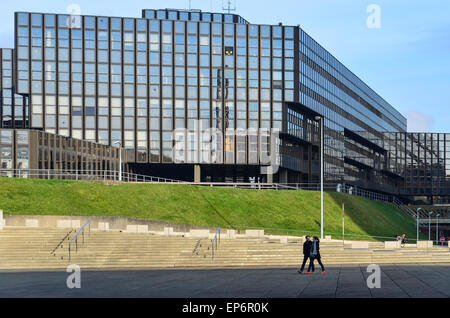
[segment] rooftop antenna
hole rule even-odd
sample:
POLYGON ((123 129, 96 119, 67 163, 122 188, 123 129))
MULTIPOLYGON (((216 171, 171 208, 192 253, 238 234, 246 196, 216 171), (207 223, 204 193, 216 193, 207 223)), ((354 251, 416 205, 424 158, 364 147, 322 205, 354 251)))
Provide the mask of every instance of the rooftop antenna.
POLYGON ((222 10, 225 10, 229 12, 227 13, 231 13, 232 11, 236 11, 236 6, 234 5, 233 7, 233 1, 231 0, 222 0, 223 4, 222 6, 222 10), (227 6, 229 7, 225 7, 224 5, 224 1, 227 1, 227 6))
POLYGON ((189 0, 189 10, 191 10, 191 0, 189 0))

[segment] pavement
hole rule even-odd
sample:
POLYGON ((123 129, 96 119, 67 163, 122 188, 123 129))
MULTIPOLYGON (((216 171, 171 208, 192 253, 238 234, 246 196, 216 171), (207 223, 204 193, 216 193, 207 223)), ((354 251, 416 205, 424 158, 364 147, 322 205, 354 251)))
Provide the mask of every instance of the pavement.
POLYGON ((116 298, 324 298, 450 298, 450 264, 440 265, 381 265, 380 288, 368 288, 367 279, 372 273, 367 272, 367 266, 329 266, 324 276, 319 272, 307 275, 299 275, 296 268, 268 269, 208 269, 188 270, 182 269, 160 270, 125 270, 91 271, 81 269, 80 278, 81 288, 68 289, 66 282, 70 274, 65 271, 43 272, 0 272, 0 298, 45 298, 49 297, 64 298, 97 298, 101 297, 116 298))

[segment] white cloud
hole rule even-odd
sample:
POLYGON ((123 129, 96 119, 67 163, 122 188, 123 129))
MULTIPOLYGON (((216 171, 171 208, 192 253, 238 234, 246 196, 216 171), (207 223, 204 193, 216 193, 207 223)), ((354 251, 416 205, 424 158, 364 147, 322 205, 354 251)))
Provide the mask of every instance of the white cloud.
POLYGON ((433 124, 433 118, 422 113, 415 111, 410 111, 405 114, 406 117, 408 122, 408 132, 428 132, 430 131, 433 124))

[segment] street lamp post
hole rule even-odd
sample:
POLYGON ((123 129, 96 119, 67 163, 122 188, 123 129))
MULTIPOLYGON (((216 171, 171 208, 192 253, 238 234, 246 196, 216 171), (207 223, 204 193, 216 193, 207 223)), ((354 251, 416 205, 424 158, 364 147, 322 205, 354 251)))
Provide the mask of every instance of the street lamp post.
POLYGON ((416 245, 419 240, 419 211, 423 209, 419 208, 417 210, 416 222, 417 228, 416 230, 417 234, 416 243, 416 245))
POLYGON ((439 222, 439 218, 440 214, 438 214, 436 215, 437 219, 436 234, 436 245, 439 245, 438 234, 439 230, 438 232, 439 222))
POLYGON ((429 241, 431 240, 431 232, 430 234, 431 230, 431 216, 433 213, 432 211, 428 213, 429 217, 429 223, 428 221, 429 228, 429 232, 428 230, 429 236, 428 242, 429 241))
POLYGON ((315 120, 320 122, 320 163, 321 169, 320 167, 321 175, 320 177, 321 181, 321 220, 320 225, 321 229, 321 239, 325 238, 324 237, 323 234, 323 189, 324 169, 324 146, 323 129, 324 125, 323 121, 323 117, 319 116, 315 116, 315 120))
POLYGON ((122 145, 121 141, 118 141, 114 142, 114 144, 118 144, 119 146, 119 180, 121 183, 122 179, 122 151, 121 147, 122 145))

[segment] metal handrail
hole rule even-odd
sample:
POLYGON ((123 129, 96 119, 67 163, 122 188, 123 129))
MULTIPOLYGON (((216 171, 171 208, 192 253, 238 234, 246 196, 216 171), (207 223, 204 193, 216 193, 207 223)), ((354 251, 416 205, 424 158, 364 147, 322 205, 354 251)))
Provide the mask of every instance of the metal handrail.
MULTIPOLYGON (((179 184, 199 186, 226 187, 242 188, 264 190, 320 190, 320 183, 236 183, 214 182, 202 182, 198 183, 150 176, 137 174, 126 172, 122 172, 122 182, 128 182, 156 184, 162 183, 179 184)), ((49 179, 56 179, 81 180, 94 181, 119 180, 119 172, 114 170, 76 170, 72 169, 62 170, 40 169, 0 169, 0 176, 5 175, 11 177, 17 177, 49 179)), ((348 193, 354 195, 385 202, 393 202, 395 198, 394 196, 382 194, 366 190, 346 184, 342 184, 334 182, 324 183, 324 190, 328 191, 348 193)))
POLYGON ((213 239, 211 240, 212 248, 212 260, 214 260, 214 254, 215 256, 214 250, 216 250, 217 252, 218 246, 219 244, 220 246, 220 227, 218 227, 218 228, 213 239))
POLYGON ((54 254, 57 249, 61 246, 62 246, 62 244, 69 236, 70 238, 70 234, 74 231, 72 230, 70 230, 66 235, 58 244, 50 253, 50 254, 54 254))
POLYGON ((392 203, 404 212, 409 216, 415 218, 416 218, 417 214, 406 206, 401 201, 394 197, 392 203))
POLYGON ((82 233, 83 241, 83 246, 84 244, 84 231, 87 225, 89 225, 89 237, 90 235, 90 224, 91 220, 89 219, 80 229, 75 236, 71 239, 69 243, 68 250, 69 257, 68 259, 70 263, 71 257, 71 245, 74 240, 76 240, 75 241, 76 253, 78 249, 78 245, 77 242, 79 234, 82 233))
MULTIPOLYGON (((59 170, 55 169, 0 169, 0 176, 31 178, 51 179, 59 177, 63 177, 67 179, 76 180, 88 180, 95 181, 112 180, 116 181, 119 180, 119 171, 113 170, 86 170, 64 169, 59 170)), ((185 181, 145 175, 143 175, 127 172, 122 172, 122 180, 125 182, 146 182, 169 183, 182 183, 185 181)))

